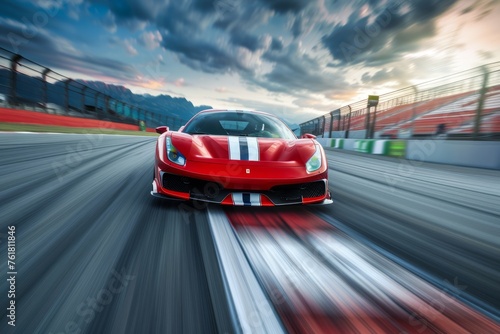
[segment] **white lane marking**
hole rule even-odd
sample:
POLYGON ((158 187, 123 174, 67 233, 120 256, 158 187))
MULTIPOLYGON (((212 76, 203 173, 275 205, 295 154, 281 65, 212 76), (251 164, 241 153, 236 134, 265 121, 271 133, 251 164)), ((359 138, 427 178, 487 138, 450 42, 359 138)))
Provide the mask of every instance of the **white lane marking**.
POLYGON ((209 207, 207 211, 209 224, 213 236, 217 254, 220 262, 223 276, 225 276, 230 295, 234 304, 235 310, 242 329, 242 333, 285 333, 278 316, 262 289, 243 252, 231 225, 223 211, 219 208, 209 207))

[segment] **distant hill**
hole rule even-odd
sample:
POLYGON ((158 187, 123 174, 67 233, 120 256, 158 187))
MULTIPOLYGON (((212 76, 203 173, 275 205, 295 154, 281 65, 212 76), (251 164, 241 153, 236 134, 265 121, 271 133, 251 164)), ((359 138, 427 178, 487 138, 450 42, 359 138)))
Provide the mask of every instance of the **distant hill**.
MULTIPOLYGON (((211 106, 194 106, 192 102, 184 98, 174 97, 164 94, 156 96, 145 94, 135 94, 129 89, 123 86, 107 84, 99 81, 93 81, 75 80, 75 82, 70 84, 69 103, 72 108, 81 110, 82 106, 81 84, 86 86, 99 92, 131 105, 139 107, 146 111, 169 117, 175 117, 180 119, 187 120, 199 111, 211 108, 211 106)), ((41 77, 38 78, 18 73, 17 79, 16 92, 18 99, 28 103, 35 103, 43 101, 43 86, 41 77)), ((47 83, 48 102, 63 106, 65 105, 64 82, 47 83)), ((0 69, 0 94, 9 95, 10 79, 10 70, 0 69)), ((85 92, 85 97, 84 104, 90 106, 95 106, 95 93, 88 89, 85 92)))
POLYGON ((131 92, 131 90, 123 86, 111 85, 98 81, 89 81, 77 80, 78 82, 105 94, 130 104, 138 106, 145 110, 164 115, 176 117, 186 120, 190 118, 198 112, 205 109, 209 109, 213 107, 204 105, 198 106, 194 106, 192 102, 182 97, 171 97, 173 96, 163 94, 155 96, 148 94, 135 94, 131 92))

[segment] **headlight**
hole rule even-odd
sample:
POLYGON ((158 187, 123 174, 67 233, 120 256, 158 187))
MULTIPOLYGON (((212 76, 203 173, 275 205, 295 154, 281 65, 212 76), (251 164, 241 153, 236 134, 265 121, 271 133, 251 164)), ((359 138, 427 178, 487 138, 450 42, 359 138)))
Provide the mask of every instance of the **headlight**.
POLYGON ((306 163, 306 169, 308 172, 312 172, 318 170, 321 166, 322 163, 321 158, 321 151, 319 145, 316 145, 316 151, 306 163))
POLYGON ((172 162, 179 165, 184 166, 186 161, 185 157, 172 145, 171 138, 167 136, 166 141, 166 147, 168 159, 172 162))

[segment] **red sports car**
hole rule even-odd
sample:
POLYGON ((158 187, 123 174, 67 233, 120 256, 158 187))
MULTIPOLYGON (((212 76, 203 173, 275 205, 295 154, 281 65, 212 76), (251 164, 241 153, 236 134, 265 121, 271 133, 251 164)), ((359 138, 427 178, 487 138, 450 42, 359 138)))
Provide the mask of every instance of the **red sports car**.
POLYGON ((293 132, 277 117, 263 112, 231 110, 205 110, 198 113, 178 131, 171 131, 165 126, 158 127, 156 131, 161 134, 157 141, 152 195, 163 198, 200 201, 239 206, 271 206, 297 204, 328 204, 332 202, 328 188, 328 170, 327 161, 322 147, 310 134, 298 140, 293 132))

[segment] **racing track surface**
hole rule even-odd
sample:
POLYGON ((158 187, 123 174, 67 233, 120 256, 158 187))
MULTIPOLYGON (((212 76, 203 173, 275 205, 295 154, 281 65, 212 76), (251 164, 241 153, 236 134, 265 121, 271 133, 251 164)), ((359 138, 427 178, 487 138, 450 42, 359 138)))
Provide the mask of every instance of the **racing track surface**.
POLYGON ((159 203, 149 195, 152 176, 155 138, 94 135, 42 135, 0 134, 1 170, 0 200, 2 244, 0 265, 2 318, 0 328, 0 333, 8 333, 4 306, 7 302, 5 239, 8 225, 16 225, 17 249, 17 281, 16 288, 17 316, 16 333, 73 333, 81 329, 87 333, 210 333, 227 330, 224 320, 229 319, 222 301, 217 299, 220 278, 214 277, 213 248, 208 242, 206 216, 200 211, 182 215, 177 204, 159 203), (222 320, 217 330, 215 320, 217 316, 222 320), (214 309, 212 304, 215 300, 220 307, 214 309), (213 286, 209 287, 208 278, 211 278, 213 286))
MULTIPOLYGON (((500 171, 434 164, 391 158, 367 156, 356 153, 342 153, 335 151, 329 157, 331 171, 329 177, 333 185, 332 194, 336 205, 315 211, 321 216, 334 217, 347 226, 404 261, 423 269, 419 274, 432 273, 437 279, 436 283, 447 287, 460 294, 467 293, 465 297, 500 317, 500 208, 500 171)), ((432 145, 432 141, 422 141, 422 153, 432 145)))
MULTIPOLYGON (((10 134, 0 133, 0 307, 7 305, 7 271, 6 246, 7 226, 16 225, 16 327, 7 326, 5 310, 1 312, 0 333, 119 333, 231 333, 240 331, 234 321, 234 306, 226 300, 228 274, 224 274, 206 210, 175 202, 167 203, 149 196, 153 163, 154 138, 92 135, 10 134)), ((284 298, 305 295, 297 292, 301 285, 281 286, 279 266, 285 267, 285 259, 302 260, 300 250, 310 251, 319 268, 328 268, 325 272, 298 272, 297 279, 330 279, 334 268, 344 268, 336 287, 343 287, 333 299, 340 298, 338 305, 353 305, 351 309, 338 308, 336 315, 351 314, 364 304, 369 309, 390 304, 396 307, 395 314, 410 306, 428 316, 424 322, 416 318, 400 317, 399 333, 459 329, 464 314, 477 314, 465 320, 467 328, 499 329, 498 324, 474 312, 478 310, 497 321, 499 316, 500 200, 500 172, 425 164, 409 165, 399 160, 375 158, 335 151, 327 153, 331 168, 330 175, 334 204, 330 206, 269 210, 212 209, 222 217, 226 215, 251 266, 288 331, 296 331, 292 320, 309 313, 291 306, 315 305, 308 301, 283 303, 284 298), (381 286, 380 272, 405 286, 407 290, 392 290, 381 286), (303 233, 299 221, 308 221, 329 234, 303 233), (408 305, 407 291, 418 290, 424 303, 408 305), (338 297, 361 282, 360 290, 342 298, 338 297), (274 300, 273 289, 280 289, 281 303, 274 300), (428 304, 438 309, 439 315, 427 313, 428 304), (293 243, 286 239, 281 231, 293 236, 293 243), (353 252, 372 267, 361 264, 353 252), (283 216, 281 225, 273 222, 283 216)), ((302 281, 302 288, 314 292, 307 281, 302 281)), ((380 321, 372 324, 382 330, 386 324, 380 321)), ((391 315, 393 307, 382 312, 391 315)), ((351 323, 370 321, 357 319, 351 323)))

